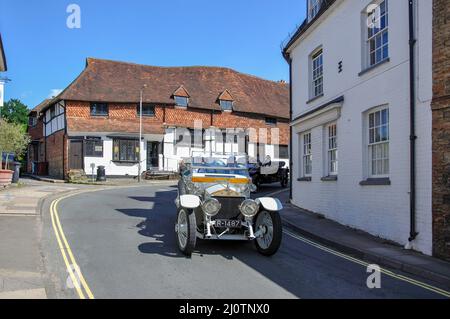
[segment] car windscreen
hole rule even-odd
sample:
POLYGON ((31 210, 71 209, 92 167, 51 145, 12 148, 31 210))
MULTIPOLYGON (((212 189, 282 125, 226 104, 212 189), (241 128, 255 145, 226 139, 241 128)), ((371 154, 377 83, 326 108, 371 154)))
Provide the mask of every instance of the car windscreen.
POLYGON ((241 164, 233 163, 225 163, 221 161, 214 161, 214 162, 194 164, 193 170, 195 173, 206 174, 234 175, 239 175, 248 176, 248 170, 246 166, 241 164))

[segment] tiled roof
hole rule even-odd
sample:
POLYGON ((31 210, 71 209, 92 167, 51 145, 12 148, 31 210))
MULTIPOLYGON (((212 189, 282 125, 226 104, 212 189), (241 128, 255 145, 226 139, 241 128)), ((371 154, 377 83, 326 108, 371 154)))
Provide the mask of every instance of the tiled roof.
POLYGON ((34 112, 38 114, 45 108, 50 105, 53 100, 54 99, 46 99, 43 101, 35 107, 29 112, 30 114, 34 112))
POLYGON ((227 89, 232 94, 234 101, 234 111, 262 114, 283 118, 289 118, 289 88, 287 84, 265 80, 254 76, 243 74, 227 68, 215 67, 158 67, 90 58, 88 58, 86 68, 75 81, 58 96, 56 100, 69 100, 103 102, 139 102, 140 90, 145 84, 143 91, 144 102, 149 103, 174 104, 173 95, 176 90, 182 87, 189 93, 189 107, 216 110, 221 110, 216 98, 227 89))

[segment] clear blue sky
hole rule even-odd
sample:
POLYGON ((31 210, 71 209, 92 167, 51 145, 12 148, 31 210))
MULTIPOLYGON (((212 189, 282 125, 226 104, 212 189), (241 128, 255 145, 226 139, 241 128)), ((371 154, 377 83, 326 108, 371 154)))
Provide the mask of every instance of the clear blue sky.
POLYGON ((25 102, 29 107, 33 107, 49 96, 51 91, 65 88, 84 68, 86 56, 162 66, 209 65, 224 66, 272 80, 288 80, 288 67, 280 53, 280 44, 295 27, 303 21, 306 9, 305 0, 135 0, 123 1, 101 0, 0 0, 0 31, 2 35, 8 64, 8 71, 5 75, 13 80, 5 87, 5 99, 18 98, 25 102), (66 7, 73 2, 81 7, 81 29, 69 29, 66 25, 66 7))

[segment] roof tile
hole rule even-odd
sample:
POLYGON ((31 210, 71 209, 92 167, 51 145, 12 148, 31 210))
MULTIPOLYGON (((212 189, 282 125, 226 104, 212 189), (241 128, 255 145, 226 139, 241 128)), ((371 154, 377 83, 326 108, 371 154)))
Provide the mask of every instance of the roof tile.
POLYGON ((287 84, 266 80, 253 76, 244 74, 227 68, 215 67, 160 67, 98 59, 88 58, 86 68, 74 82, 59 95, 57 99, 84 101, 107 102, 139 102, 140 89, 145 83, 147 87, 143 89, 143 98, 146 103, 174 104, 173 95, 181 86, 190 90, 190 107, 214 110, 221 110, 217 102, 217 97, 226 90, 233 92, 234 111, 262 114, 284 118, 289 118, 289 89, 287 84))

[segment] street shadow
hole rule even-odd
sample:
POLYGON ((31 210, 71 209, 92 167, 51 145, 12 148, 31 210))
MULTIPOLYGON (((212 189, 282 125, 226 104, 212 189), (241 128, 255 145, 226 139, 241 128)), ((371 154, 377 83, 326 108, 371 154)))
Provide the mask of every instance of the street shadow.
POLYGON ((152 202, 154 199, 154 197, 138 197, 130 196, 132 197, 128 197, 131 199, 142 202, 152 202))
MULTIPOLYGON (((131 217, 142 218, 143 220, 136 225, 138 234, 146 240, 137 246, 139 253, 151 255, 159 255, 176 259, 189 259, 179 251, 175 231, 176 211, 175 200, 178 193, 170 191, 171 192, 156 192, 154 196, 130 196, 129 198, 135 200, 140 206, 145 205, 149 208, 117 209, 118 212, 131 217)), ((282 247, 279 253, 271 257, 264 257, 258 253, 253 242, 243 241, 215 241, 197 240, 196 250, 191 258, 204 258, 210 255, 220 256, 228 260, 238 260, 290 292, 296 296, 300 296, 300 288, 297 282, 292 279, 301 276, 305 276, 300 267, 296 268, 295 272, 289 274, 284 271, 280 271, 280 266, 284 264, 286 258, 290 253, 287 249, 282 247)))

